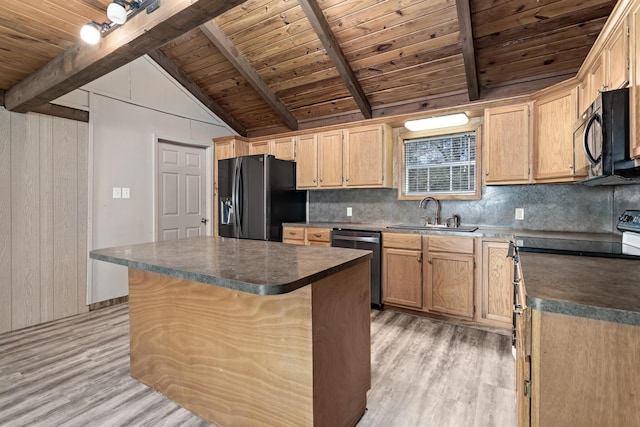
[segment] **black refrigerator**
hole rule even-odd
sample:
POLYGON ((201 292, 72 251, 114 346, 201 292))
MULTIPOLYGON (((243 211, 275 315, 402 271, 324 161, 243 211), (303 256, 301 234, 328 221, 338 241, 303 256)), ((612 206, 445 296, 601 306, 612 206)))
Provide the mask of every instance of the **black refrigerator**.
POLYGON ((271 155, 260 155, 244 156, 218 161, 219 229, 219 236, 259 240, 282 241, 282 222, 306 222, 306 191, 296 190, 296 162, 277 159, 271 155))

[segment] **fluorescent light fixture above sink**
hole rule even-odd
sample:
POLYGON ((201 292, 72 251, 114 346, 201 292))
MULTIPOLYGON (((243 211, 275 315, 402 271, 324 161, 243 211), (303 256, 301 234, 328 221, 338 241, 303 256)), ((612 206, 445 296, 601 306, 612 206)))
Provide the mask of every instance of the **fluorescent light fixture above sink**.
POLYGON ((457 113, 455 114, 448 115, 405 121, 404 127, 411 131, 418 131, 436 129, 463 125, 469 122, 469 119, 465 113, 457 113))

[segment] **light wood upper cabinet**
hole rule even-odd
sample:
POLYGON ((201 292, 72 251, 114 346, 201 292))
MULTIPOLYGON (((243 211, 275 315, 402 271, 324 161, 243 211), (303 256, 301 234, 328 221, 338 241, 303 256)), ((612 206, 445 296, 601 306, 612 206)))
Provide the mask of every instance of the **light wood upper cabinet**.
POLYGON ((345 182, 347 186, 369 187, 391 186, 389 181, 393 179, 391 171, 392 153, 391 131, 390 127, 383 125, 373 125, 345 130, 344 159, 344 166, 345 182))
POLYGON ((531 139, 530 120, 530 103, 494 108, 485 109, 485 154, 483 158, 484 164, 484 180, 486 184, 502 184, 525 183, 530 182, 529 164, 531 139))
POLYGON ((424 239, 428 239, 427 261, 424 265, 424 275, 426 280, 424 306, 425 311, 462 317, 471 319, 474 314, 474 273, 473 238, 469 238, 445 236, 425 236, 424 239), (445 250, 450 252, 440 252, 445 250))
POLYGON ((633 158, 640 158, 640 4, 630 12, 629 20, 631 37, 630 44, 630 62, 631 66, 630 87, 630 124, 631 154, 633 158))
POLYGON ((598 55, 593 62, 581 85, 579 96, 579 114, 584 113, 589 106, 597 97, 599 92, 626 87, 630 80, 630 66, 629 41, 630 27, 625 17, 611 33, 598 55))
POLYGON ((335 131, 321 132, 318 136, 317 152, 318 166, 318 187, 329 188, 342 187, 343 183, 343 151, 344 133, 341 129, 335 131))
POLYGON ((297 136, 296 153, 298 177, 297 186, 301 189, 347 188, 376 188, 392 186, 392 129, 386 125, 373 125, 322 132, 315 134, 297 136))
POLYGON ((618 89, 626 86, 629 81, 629 43, 628 45, 630 30, 626 19, 624 19, 613 33, 604 48, 605 78, 605 90, 609 90, 618 89))
POLYGON ((295 160, 295 137, 285 137, 281 138, 277 138, 271 141, 272 146, 272 150, 271 152, 276 158, 284 160, 295 160))
POLYGON ((385 303, 412 308, 421 309, 423 302, 423 288, 421 236, 414 234, 405 234, 383 233, 383 265, 382 269, 383 301, 385 303))
MULTIPOLYGON (((568 89, 534 101, 534 143, 533 172, 534 180, 541 182, 554 182, 571 181, 583 177, 576 174, 576 156, 583 156, 582 151, 578 150, 574 153, 573 131, 577 118, 576 100, 577 96, 577 87, 568 89)), ((578 163, 582 163, 582 159, 578 159, 578 163)))
POLYGON ((316 188, 318 185, 318 173, 317 150, 317 134, 310 134, 308 135, 301 135, 297 137, 297 151, 296 160, 297 188, 302 189, 316 188))
POLYGON ((271 154, 270 143, 270 141, 261 141, 257 142, 252 142, 249 146, 249 155, 270 154, 271 154))
POLYGON ((498 326, 510 327, 512 320, 513 288, 513 260, 507 257, 509 246, 509 241, 482 241, 482 269, 481 304, 480 321, 485 321, 488 323, 494 323, 498 326))

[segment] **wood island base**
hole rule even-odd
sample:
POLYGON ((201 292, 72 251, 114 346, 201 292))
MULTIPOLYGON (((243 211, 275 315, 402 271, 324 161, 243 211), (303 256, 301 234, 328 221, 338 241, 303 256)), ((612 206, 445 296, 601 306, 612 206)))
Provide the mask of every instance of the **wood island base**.
POLYGON ((258 295, 182 279, 129 267, 130 352, 131 376, 162 393, 199 416, 220 426, 354 426, 365 412, 366 394, 371 384, 370 339, 370 290, 369 261, 363 262, 291 292, 278 295, 258 295))

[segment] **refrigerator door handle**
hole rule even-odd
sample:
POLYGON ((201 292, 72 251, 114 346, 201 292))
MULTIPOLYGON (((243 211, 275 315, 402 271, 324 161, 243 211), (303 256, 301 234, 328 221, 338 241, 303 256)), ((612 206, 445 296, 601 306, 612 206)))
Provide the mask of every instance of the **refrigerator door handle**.
POLYGON ((242 200, 243 195, 242 186, 243 185, 242 178, 242 158, 237 158, 234 174, 234 187, 233 196, 235 200, 235 219, 236 233, 237 237, 242 237, 243 234, 242 229, 243 203, 242 200))

